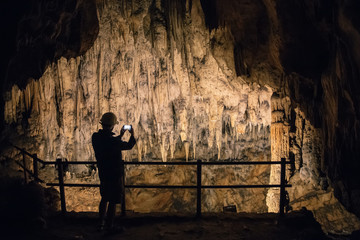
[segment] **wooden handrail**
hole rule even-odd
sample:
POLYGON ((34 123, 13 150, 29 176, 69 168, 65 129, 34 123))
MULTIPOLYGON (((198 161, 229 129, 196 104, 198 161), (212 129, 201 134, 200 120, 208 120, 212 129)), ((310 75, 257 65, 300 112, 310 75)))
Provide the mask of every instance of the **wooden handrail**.
MULTIPOLYGON (((197 208, 196 216, 201 217, 201 189, 230 188, 280 188, 280 204, 279 217, 283 217, 285 205, 285 187, 292 187, 292 185, 286 183, 285 176, 285 164, 292 164, 292 162, 285 159, 280 160, 282 161, 266 162, 259 162, 261 161, 253 162, 202 162, 201 160, 197 160, 197 162, 127 162, 123 161, 124 165, 196 165, 197 167, 197 181, 196 185, 126 185, 124 182, 124 188, 149 188, 172 189, 197 189, 197 208), (201 181, 202 171, 202 165, 252 165, 252 164, 256 165, 265 164, 281 164, 281 180, 280 184, 244 185, 202 185, 201 181)), ((96 164, 96 162, 62 162, 62 159, 57 159, 57 162, 53 162, 53 164, 58 164, 59 176, 59 183, 48 183, 47 186, 59 186, 60 190, 62 211, 64 214, 66 211, 65 192, 64 187, 99 187, 99 184, 84 184, 64 183, 63 179, 62 164, 96 164)), ((122 201, 122 214, 125 215, 125 200, 122 201)), ((125 170, 123 167, 123 176, 125 176, 125 170)), ((126 196, 124 192, 122 196, 126 196)))
MULTIPOLYGON (((285 158, 282 158, 281 161, 261 161, 227 162, 216 162, 212 161, 206 162, 199 160, 191 162, 164 162, 160 161, 140 162, 127 162, 123 161, 124 165, 196 165, 197 167, 196 173, 197 177, 197 181, 196 185, 126 185, 123 180, 124 185, 123 189, 128 188, 167 188, 171 189, 178 188, 182 188, 197 189, 197 211, 196 213, 197 217, 201 217, 201 190, 206 188, 210 189, 219 188, 280 188, 280 198, 279 217, 283 217, 286 203, 286 194, 285 187, 292 187, 292 185, 286 183, 286 164, 293 164, 292 160, 287 162, 285 158), (280 180, 280 184, 244 185, 202 185, 201 181, 202 171, 202 166, 205 165, 272 165, 275 164, 281 164, 280 180)), ((38 158, 36 154, 31 154, 23 149, 11 144, 14 147, 22 152, 23 156, 27 155, 33 158, 34 164, 34 174, 26 168, 25 163, 23 165, 16 161, 24 170, 25 180, 26 178, 26 173, 30 173, 35 179, 44 182, 36 176, 35 171, 37 174, 37 162, 41 162, 43 164, 54 164, 58 165, 58 183, 47 183, 48 186, 59 186, 60 192, 61 205, 62 213, 66 213, 65 191, 64 187, 99 187, 99 184, 84 184, 64 183, 63 174, 63 164, 97 164, 97 162, 90 161, 68 162, 70 161, 63 162, 61 158, 60 158, 55 161, 44 161, 38 158)), ((125 214, 125 198, 122 199, 122 214, 125 214)), ((122 167, 123 175, 125 177, 125 169, 122 167)), ((125 192, 123 192, 123 196, 125 196, 125 192)))
MULTIPOLYGON (((207 189, 226 188, 279 188, 283 185, 279 184, 270 184, 266 185, 201 185, 201 189, 207 189)), ((167 189, 173 189, 177 188, 182 189, 196 189, 198 185, 124 185, 125 188, 149 188, 154 189, 152 188, 167 189)), ((99 184, 86 184, 68 183, 64 183, 63 186, 68 187, 98 187, 101 185, 99 184)), ((46 183, 47 186, 60 186, 60 184, 58 183, 46 183)), ((285 187, 292 187, 292 185, 290 184, 286 184, 285 187)))
POLYGON ((16 160, 15 161, 16 165, 17 164, 25 170, 23 171, 25 171, 31 175, 34 179, 42 183, 45 183, 45 181, 44 181, 36 176, 36 175, 25 167, 19 162, 16 160))
MULTIPOLYGON (((36 160, 43 164, 46 164, 50 162, 47 162, 38 158, 36 154, 32 154, 27 151, 26 150, 15 145, 11 143, 10 144, 11 146, 17 149, 28 156, 34 159, 38 159, 36 160)), ((52 163, 51 161, 50 163, 52 163)))
MULTIPOLYGON (((207 162, 203 162, 202 160, 202 165, 272 165, 281 164, 281 161, 259 161, 233 162, 213 162, 215 161, 207 162)), ((136 162, 124 161, 125 166, 126 165, 197 165, 197 161, 191 162, 163 162, 161 161, 157 162, 153 161, 145 162, 136 162)), ((97 164, 97 162, 93 161, 67 161, 66 164, 80 165, 83 164, 97 164)), ((58 164, 54 161, 44 161, 45 164, 58 164)), ((290 161, 286 161, 285 164, 292 164, 292 162, 290 161)))
POLYGON ((15 160, 16 163, 23 168, 24 172, 24 180, 26 184, 27 182, 27 173, 28 173, 37 181, 42 183, 46 183, 38 177, 38 162, 43 163, 41 164, 46 164, 46 162, 42 160, 37 157, 37 154, 32 154, 27 151, 26 150, 15 145, 11 143, 9 143, 10 145, 20 151, 22 155, 22 159, 23 163, 22 164, 15 160), (26 155, 32 158, 33 162, 33 172, 30 171, 26 166, 26 159, 25 157, 26 155))

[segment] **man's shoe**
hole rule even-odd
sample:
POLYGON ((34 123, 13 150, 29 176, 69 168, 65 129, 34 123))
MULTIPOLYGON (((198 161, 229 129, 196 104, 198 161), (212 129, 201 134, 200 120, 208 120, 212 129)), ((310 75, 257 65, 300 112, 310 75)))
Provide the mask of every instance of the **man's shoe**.
POLYGON ((108 234, 117 234, 121 233, 126 229, 122 226, 112 226, 108 228, 107 231, 108 234))
POLYGON ((101 224, 100 224, 97 229, 97 231, 101 232, 105 230, 105 225, 101 224))

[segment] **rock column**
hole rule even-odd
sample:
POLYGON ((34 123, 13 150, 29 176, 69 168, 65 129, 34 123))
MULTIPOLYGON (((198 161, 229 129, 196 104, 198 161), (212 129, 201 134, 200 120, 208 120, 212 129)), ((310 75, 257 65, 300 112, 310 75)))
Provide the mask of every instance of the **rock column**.
MULTIPOLYGON (((282 157, 288 159, 289 155, 289 129, 290 131, 289 119, 290 99, 287 97, 282 97, 278 94, 274 93, 271 98, 271 111, 272 109, 271 117, 272 121, 271 122, 271 161, 280 161, 282 157)), ((280 192, 279 188, 272 188, 268 190, 266 198, 266 203, 268 207, 269 212, 279 212, 279 200, 280 192)), ((271 165, 270 180, 270 184, 280 184, 280 165, 271 165)))

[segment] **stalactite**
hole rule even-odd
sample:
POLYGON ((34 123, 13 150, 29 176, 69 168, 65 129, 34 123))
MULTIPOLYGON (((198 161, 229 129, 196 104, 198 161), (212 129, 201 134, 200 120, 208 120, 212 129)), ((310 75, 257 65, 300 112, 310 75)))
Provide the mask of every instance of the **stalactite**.
POLYGON ((174 137, 174 131, 171 131, 169 138, 170 149, 171 159, 174 159, 175 145, 176 143, 174 137))
POLYGON ((17 113, 20 106, 19 106, 20 104, 21 92, 17 86, 14 86, 11 91, 11 100, 7 106, 10 105, 9 108, 12 110, 5 110, 5 114, 4 112, 5 118, 7 123, 15 122, 17 119, 17 113), (10 112, 9 116, 8 117, 8 113, 10 112))
POLYGON ((182 142, 187 141, 188 122, 187 119, 187 111, 184 109, 180 114, 180 126, 181 128, 180 133, 180 137, 182 142))
MULTIPOLYGON (((97 1, 97 11, 100 27, 98 38, 91 49, 77 59, 60 59, 48 67, 40 79, 31 82, 21 91, 16 85, 5 96, 5 121, 20 136, 17 143, 28 149, 36 148, 39 158, 53 162, 56 157, 65 157, 71 161, 95 161, 90 135, 100 128, 99 119, 104 111, 115 111, 120 123, 113 131, 118 134, 123 123, 133 124, 138 145, 132 150, 124 152, 123 156, 125 161, 150 161, 155 160, 168 161, 181 159, 185 161, 200 159, 208 160, 265 161, 271 156, 271 161, 278 161, 283 157, 295 159, 295 167, 287 170, 287 178, 296 188, 289 189, 291 204, 298 209, 304 206, 312 208, 319 219, 331 212, 323 209, 333 208, 343 212, 336 201, 330 188, 325 184, 318 184, 327 181, 322 177, 324 168, 322 161, 321 136, 319 129, 314 128, 299 109, 293 109, 296 118, 292 123, 290 117, 291 106, 287 97, 273 94, 271 87, 245 83, 242 77, 236 77, 231 66, 233 62, 229 29, 220 28, 209 33, 205 25, 200 0, 170 0, 142 1, 143 5, 139 6, 139 1, 116 0, 97 1), (29 123, 26 128, 21 125, 27 116, 29 123), (326 205, 319 205, 319 198, 324 198, 326 205), (210 41, 219 41, 215 45, 210 41)), ((233 191, 209 191, 204 203, 206 210, 220 209, 223 205, 234 204, 240 209, 264 212, 278 212, 278 188, 259 194, 250 191, 245 194, 238 194, 233 191)), ((272 165, 268 176, 265 170, 232 169, 204 170, 204 180, 218 179, 221 184, 227 184, 237 176, 242 180, 253 183, 264 177, 271 184, 279 184, 279 166, 272 165)), ((180 172, 172 173, 170 168, 158 175, 160 168, 145 177, 144 168, 137 172, 147 180, 155 182, 165 174, 173 182, 193 179, 193 172, 187 176, 188 172, 182 176, 180 172)), ((137 202, 140 196, 149 196, 140 191, 135 196, 130 194, 131 200, 137 202)), ((270 77, 254 72, 254 81, 270 77)), ((346 221, 357 223, 352 216, 344 214, 346 221)), ((84 170, 73 168, 73 172, 80 173, 84 170)), ((158 201, 164 201, 160 192, 158 201)), ((329 112, 336 114, 336 107, 329 112)), ((180 195, 173 194, 174 198, 180 195)))
POLYGON ((97 105, 97 113, 96 117, 100 117, 103 112, 102 108, 101 110, 102 102, 102 75, 103 57, 103 52, 100 47, 99 51, 97 65, 97 70, 96 68, 97 74, 97 84, 98 82, 97 90, 98 88, 97 97, 98 100, 97 105))
POLYGON ((195 161, 196 157, 196 145, 197 143, 196 138, 194 133, 193 136, 193 142, 192 140, 193 145, 192 143, 193 149, 193 158, 195 161))
POLYGON ((167 162, 167 157, 168 147, 166 142, 167 140, 166 135, 162 135, 160 148, 161 156, 163 162, 167 162))
MULTIPOLYGON (((110 110, 116 112, 121 125, 131 121, 140 140, 139 146, 133 152, 133 158, 141 160, 159 156, 165 161, 169 158, 198 159, 225 159, 235 155, 241 158, 243 150, 239 146, 241 139, 247 141, 257 138, 257 132, 252 130, 256 126, 269 125, 259 112, 259 96, 262 89, 258 86, 247 87, 239 79, 231 82, 211 54, 204 22, 194 13, 202 10, 199 2, 181 1, 167 1, 170 12, 165 11, 164 1, 156 1, 152 7, 150 2, 142 6, 143 13, 132 17, 132 11, 138 10, 135 1, 132 9, 126 1, 113 2, 109 0, 99 4, 98 13, 100 21, 100 30, 98 39, 87 53, 76 59, 61 59, 50 67, 39 81, 39 98, 38 103, 40 110, 39 115, 43 122, 49 121, 54 130, 44 131, 47 152, 51 155, 60 153, 79 161, 94 159, 90 139, 91 133, 98 130, 100 114, 110 110), (154 30, 159 32, 159 36, 153 36, 154 44, 147 38, 142 25, 134 22, 154 13, 154 6, 159 13, 168 14, 166 22, 158 22, 154 30), (165 46, 174 46, 166 52, 161 50, 165 46), (155 51, 151 47, 152 43, 162 51, 155 51), (252 113, 249 118, 244 117, 247 110, 252 113), (222 127, 224 117, 226 130, 223 134, 222 127), (188 150, 176 146, 188 145, 188 150), (163 38, 164 31, 171 36, 163 38), (116 8, 124 11, 115 12, 116 8), (249 122, 255 122, 253 127, 249 122)), ((11 103, 7 100, 7 119, 15 121, 20 110, 24 108, 19 101, 24 95, 13 88, 11 96, 11 103)), ((29 100, 35 91, 35 84, 30 94, 26 95, 26 109, 31 105, 29 100)), ((264 100, 270 102, 269 90, 265 90, 264 100)), ((270 113, 265 104, 262 111, 270 113)), ((119 132, 120 125, 113 129, 119 132)))
POLYGON ((136 146, 137 144, 138 159, 139 163, 140 162, 142 161, 142 157, 143 141, 140 139, 138 139, 136 146))

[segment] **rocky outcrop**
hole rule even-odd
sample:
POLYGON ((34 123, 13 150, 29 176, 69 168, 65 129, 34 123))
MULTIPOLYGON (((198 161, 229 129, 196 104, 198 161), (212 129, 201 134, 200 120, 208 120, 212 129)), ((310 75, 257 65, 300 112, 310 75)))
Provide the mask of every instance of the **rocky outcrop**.
POLYGON ((252 34, 248 35, 238 26, 249 22, 258 23, 264 14, 264 5, 267 18, 270 22, 263 21, 261 25, 256 25, 258 31, 255 36, 264 41, 254 41, 258 44, 255 49, 248 51, 251 61, 245 57, 234 58, 239 60, 237 66, 247 66, 248 70, 237 71, 247 82, 257 81, 264 84, 268 84, 278 91, 290 97, 293 107, 298 106, 314 127, 321 128, 323 150, 321 171, 329 177, 330 183, 335 189, 336 195, 345 206, 359 216, 359 188, 358 184, 359 180, 359 150, 355 149, 359 144, 359 140, 355 137, 359 134, 358 118, 359 104, 358 94, 359 64, 360 64, 358 43, 360 28, 359 19, 355 13, 360 7, 358 1, 265 1, 232 1, 219 7, 221 1, 203 1, 205 15, 208 14, 209 26, 215 28, 220 25, 224 25, 231 29, 240 46, 246 47, 246 43, 256 39, 252 34), (265 32, 270 34, 267 38, 261 38, 265 32), (231 14, 231 13, 243 11, 243 14, 231 14), (261 54, 256 49, 262 49, 261 54))

